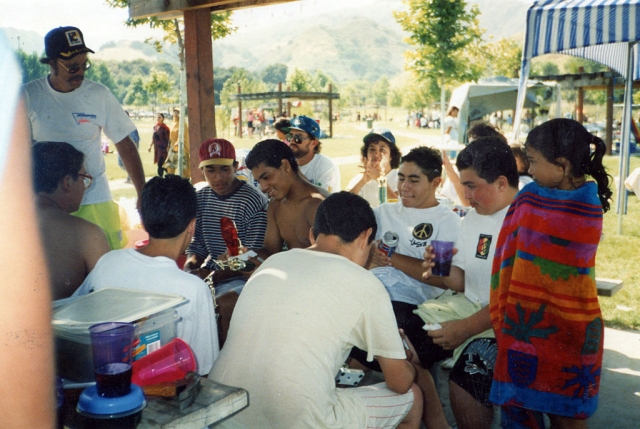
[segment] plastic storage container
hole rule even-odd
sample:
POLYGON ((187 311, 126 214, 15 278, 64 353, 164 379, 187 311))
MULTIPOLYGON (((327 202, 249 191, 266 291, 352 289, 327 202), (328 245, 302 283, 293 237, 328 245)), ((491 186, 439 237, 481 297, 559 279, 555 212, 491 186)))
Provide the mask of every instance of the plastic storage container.
POLYGON ((56 348, 56 367, 58 376, 77 383, 94 382, 94 373, 90 337, 88 329, 93 324, 110 321, 135 323, 136 328, 134 338, 134 353, 133 360, 137 360, 167 343, 176 337, 176 325, 179 318, 174 308, 186 300, 181 296, 125 289, 110 288, 100 290, 74 300, 55 310, 52 321, 56 348))

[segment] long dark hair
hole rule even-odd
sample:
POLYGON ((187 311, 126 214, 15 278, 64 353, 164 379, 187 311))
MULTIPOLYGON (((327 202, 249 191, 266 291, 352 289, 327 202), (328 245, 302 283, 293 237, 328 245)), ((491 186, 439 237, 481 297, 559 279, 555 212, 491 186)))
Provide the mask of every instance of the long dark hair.
POLYGON ((535 128, 528 135, 524 145, 540 152, 547 161, 557 164, 558 158, 564 157, 571 165, 573 177, 590 176, 597 182, 598 196, 601 202, 604 212, 609 211, 612 192, 609 187, 613 178, 607 173, 602 161, 606 151, 606 146, 603 140, 591 134, 578 122, 570 119, 558 118, 546 122, 535 128), (591 145, 595 146, 592 152, 591 145))

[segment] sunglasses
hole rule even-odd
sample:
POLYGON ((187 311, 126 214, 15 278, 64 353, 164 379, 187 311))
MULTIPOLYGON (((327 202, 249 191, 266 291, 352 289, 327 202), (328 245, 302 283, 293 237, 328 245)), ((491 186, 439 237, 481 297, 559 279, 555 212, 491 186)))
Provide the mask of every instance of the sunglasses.
POLYGON ((58 64, 69 74, 74 74, 81 70, 85 71, 88 70, 91 66, 91 64, 89 60, 80 65, 73 65, 70 67, 66 67, 63 63, 58 60, 58 64))
POLYGON ((90 186, 92 182, 93 178, 90 174, 86 173, 78 173, 78 176, 82 177, 84 183, 85 189, 88 189, 90 186))
POLYGON ((292 134, 290 133, 285 136, 288 141, 294 143, 299 144, 306 140, 310 139, 309 138, 308 136, 303 136, 299 134, 292 134))

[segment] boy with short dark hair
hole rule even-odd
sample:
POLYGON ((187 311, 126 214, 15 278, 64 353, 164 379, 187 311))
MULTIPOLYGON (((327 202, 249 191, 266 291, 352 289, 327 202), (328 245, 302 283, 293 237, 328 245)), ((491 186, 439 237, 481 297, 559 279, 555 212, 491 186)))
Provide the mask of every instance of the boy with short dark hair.
MULTIPOLYGON (((440 359, 453 355, 455 362, 449 378, 450 401, 459 428, 489 428, 493 420, 493 410, 489 395, 497 349, 489 315, 489 300, 491 271, 496 244, 505 215, 518 190, 518 175, 515 160, 507 143, 503 139, 487 137, 479 139, 469 144, 458 156, 456 165, 460 173, 460 179, 472 208, 463 219, 459 236, 454 246, 459 250, 453 257, 450 277, 430 277, 430 268, 424 273, 428 283, 450 289, 458 294, 445 293, 436 300, 430 300, 421 304, 416 312, 421 319, 411 319, 410 324, 418 327, 424 323, 440 323, 441 329, 428 331, 429 339, 424 336, 412 338, 422 364, 427 368, 440 359)), ((425 266, 431 267, 432 249, 428 248, 425 254, 425 266)))
POLYGON ((176 266, 176 260, 185 250, 191 241, 195 230, 197 203, 196 192, 188 180, 174 175, 167 175, 163 178, 155 177, 145 184, 141 196, 141 218, 145 229, 149 234, 149 245, 140 249, 125 249, 112 251, 104 255, 74 295, 84 295, 103 288, 116 287, 150 291, 184 296, 187 300, 184 304, 177 307, 176 311, 181 318, 177 326, 177 336, 186 341, 194 351, 198 365, 198 372, 202 375, 208 374, 219 352, 218 339, 215 314, 211 294, 206 284, 195 276, 183 272, 176 266))

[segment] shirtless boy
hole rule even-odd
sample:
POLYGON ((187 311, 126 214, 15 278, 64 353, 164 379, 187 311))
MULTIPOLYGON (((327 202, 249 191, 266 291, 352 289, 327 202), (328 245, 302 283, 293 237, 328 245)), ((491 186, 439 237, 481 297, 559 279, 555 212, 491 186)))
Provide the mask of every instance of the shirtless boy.
POLYGON ((40 233, 48 265, 52 288, 52 298, 55 300, 69 297, 82 283, 102 255, 110 250, 105 234, 99 226, 71 214, 79 209, 85 190, 91 186, 92 178, 86 171, 84 164, 84 155, 68 143, 58 142, 41 142, 32 146, 34 190, 36 194, 35 201, 40 233))
POLYGON ((253 147, 246 160, 246 164, 259 184, 262 190, 270 200, 267 212, 267 227, 263 247, 256 250, 260 257, 265 258, 286 248, 305 248, 311 245, 309 234, 310 229, 313 225, 317 207, 328 194, 326 190, 313 185, 300 177, 296 158, 289 146, 279 140, 269 139, 258 143, 253 147))

